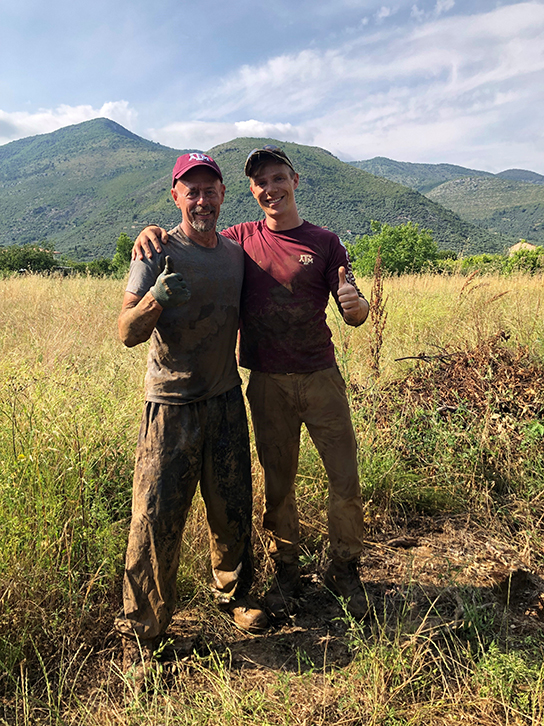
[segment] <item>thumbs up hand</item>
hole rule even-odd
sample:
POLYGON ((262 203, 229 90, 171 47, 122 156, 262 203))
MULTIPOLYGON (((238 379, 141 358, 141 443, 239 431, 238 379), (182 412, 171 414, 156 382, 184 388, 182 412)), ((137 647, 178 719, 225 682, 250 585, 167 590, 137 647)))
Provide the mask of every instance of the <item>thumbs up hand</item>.
POLYGON ((190 299, 190 292, 181 274, 176 272, 171 258, 168 255, 165 260, 165 267, 162 273, 158 277, 154 285, 150 290, 151 294, 160 305, 164 308, 177 307, 182 305, 190 299))
POLYGON ((344 320, 347 324, 357 326, 364 322, 368 315, 369 309, 368 302, 360 296, 357 288, 353 285, 346 281, 346 268, 342 266, 338 270, 338 287, 337 294, 339 303, 342 309, 344 320))
POLYGON ((338 274, 339 284, 337 293, 339 302, 345 314, 349 314, 358 311, 360 306, 359 301, 360 300, 359 295, 355 287, 346 281, 346 271, 344 266, 338 268, 338 274))

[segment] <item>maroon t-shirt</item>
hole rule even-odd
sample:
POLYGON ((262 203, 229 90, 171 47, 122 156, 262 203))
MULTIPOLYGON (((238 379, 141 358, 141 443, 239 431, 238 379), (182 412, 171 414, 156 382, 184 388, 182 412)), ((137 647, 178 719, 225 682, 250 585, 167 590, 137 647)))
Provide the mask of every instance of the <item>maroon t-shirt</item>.
POLYGON ((240 365, 253 370, 272 373, 305 373, 332 367, 335 362, 331 333, 326 323, 325 309, 331 292, 337 303, 338 267, 345 266, 347 281, 355 285, 347 252, 337 236, 329 231, 304 221, 301 226, 287 231, 273 232, 267 227, 265 220, 237 225, 224 230, 223 235, 239 242, 245 251, 245 266, 240 315, 240 365))

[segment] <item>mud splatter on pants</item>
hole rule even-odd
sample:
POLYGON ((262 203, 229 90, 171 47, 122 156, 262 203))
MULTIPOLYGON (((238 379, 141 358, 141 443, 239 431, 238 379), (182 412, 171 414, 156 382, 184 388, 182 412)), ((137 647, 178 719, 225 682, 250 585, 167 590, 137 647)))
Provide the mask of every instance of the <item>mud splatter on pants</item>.
POLYGON ((204 401, 182 405, 171 405, 146 402, 137 445, 134 479, 132 519, 127 550, 123 592, 125 617, 116 621, 116 628, 123 634, 136 634, 145 641, 164 633, 172 617, 176 602, 176 581, 182 535, 189 509, 199 481, 207 513, 214 589, 219 597, 225 599, 246 594, 251 586, 253 571, 251 544, 252 494, 250 456, 246 414, 241 388, 237 386, 226 393, 204 401))
POLYGON ((335 366, 324 370, 305 374, 275 374, 252 371, 247 391, 250 404, 258 454, 265 476, 265 509, 263 525, 272 535, 271 553, 274 559, 289 562, 297 561, 299 549, 299 522, 295 493, 295 481, 298 465, 301 424, 305 424, 325 466, 329 481, 328 526, 332 558, 350 560, 362 553, 363 517, 357 466, 357 448, 346 395, 345 384, 338 368, 335 366))

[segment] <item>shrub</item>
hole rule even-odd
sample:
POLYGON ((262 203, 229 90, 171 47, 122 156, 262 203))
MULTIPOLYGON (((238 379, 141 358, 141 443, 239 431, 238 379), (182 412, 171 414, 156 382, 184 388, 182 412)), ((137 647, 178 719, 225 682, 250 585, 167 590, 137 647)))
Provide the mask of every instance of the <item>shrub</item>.
POLYGON ((407 272, 419 272, 436 259, 438 253, 438 249, 429 230, 420 230, 418 225, 411 222, 398 226, 372 221, 371 226, 373 234, 369 235, 357 236, 354 243, 348 247, 354 270, 358 275, 367 276, 372 275, 376 263, 376 259, 380 250, 382 270, 392 274, 399 274, 407 272))
POLYGON ((22 269, 34 272, 49 271, 58 264, 52 250, 45 249, 36 244, 28 244, 21 246, 10 246, 0 250, 0 269, 9 272, 15 272, 22 269))

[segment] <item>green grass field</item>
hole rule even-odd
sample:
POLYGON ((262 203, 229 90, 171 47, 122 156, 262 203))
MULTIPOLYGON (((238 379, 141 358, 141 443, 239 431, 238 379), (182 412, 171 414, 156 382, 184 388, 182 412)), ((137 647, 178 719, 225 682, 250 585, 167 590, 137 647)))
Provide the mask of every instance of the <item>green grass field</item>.
MULTIPOLYGON (((355 623, 320 583, 326 560, 326 477, 314 448, 304 433, 297 486, 303 534, 304 601, 297 619, 256 638, 235 630, 211 601, 208 589, 207 535, 202 501, 197 496, 187 525, 179 575, 180 610, 172 626, 172 640, 193 634, 195 647, 145 693, 136 697, 132 683, 120 674, 120 647, 110 629, 121 604, 121 581, 130 514, 132 463, 143 400, 146 346, 126 350, 117 339, 116 324, 124 283, 109 279, 17 277, 0 280, 0 723, 22 725, 254 725, 379 724, 385 726, 444 724, 538 724, 544 722, 544 542, 544 329, 542 276, 470 277, 421 275, 384 280, 383 338, 372 361, 369 351, 376 343, 377 322, 354 329, 344 326, 333 308, 329 312, 340 367, 348 384, 360 452, 360 467, 368 537, 360 574, 377 606, 369 623, 355 623)), ((262 596, 272 572, 261 525, 262 475, 254 457, 256 593, 262 596)), ((360 281, 369 297, 371 280, 360 281)))

